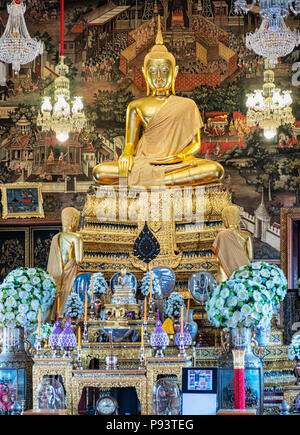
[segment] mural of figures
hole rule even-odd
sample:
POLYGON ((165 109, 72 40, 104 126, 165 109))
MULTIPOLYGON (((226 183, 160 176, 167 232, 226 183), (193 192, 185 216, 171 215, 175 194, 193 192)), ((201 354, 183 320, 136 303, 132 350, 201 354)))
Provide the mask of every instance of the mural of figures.
MULTIPOLYGON (((92 171, 96 165, 105 161, 114 161, 121 155, 124 145, 126 108, 130 101, 145 95, 146 86, 141 69, 143 59, 154 43, 157 28, 155 11, 150 18, 145 12, 146 2, 139 1, 137 12, 135 0, 126 2, 89 0, 84 2, 65 0, 65 63, 69 66, 70 94, 81 96, 88 122, 81 134, 72 134, 65 144, 58 143, 53 132, 42 132, 36 122, 44 96, 52 94, 59 49, 59 1, 39 2, 35 0, 27 0, 25 17, 29 33, 44 41, 45 51, 31 63, 21 67, 19 74, 13 75, 10 66, 1 67, 0 100, 0 178, 6 183, 20 181, 41 182, 49 185, 48 192, 61 191, 64 183, 64 192, 60 198, 55 200, 47 194, 47 203, 60 203, 51 213, 59 215, 61 207, 68 205, 68 200, 63 195, 86 192, 93 182, 92 171)), ((204 11, 200 12, 198 1, 183 0, 157 2, 162 21, 167 27, 163 29, 165 45, 175 56, 179 69, 176 85, 177 94, 191 98, 198 104, 203 120, 201 158, 216 160, 225 167, 224 185, 232 192, 234 202, 240 207, 243 225, 255 238, 255 257, 280 260, 280 208, 299 204, 300 146, 300 111, 296 103, 299 98, 299 87, 290 77, 298 72, 292 69, 293 63, 298 60, 298 51, 283 59, 274 69, 276 82, 283 88, 292 89, 294 124, 288 127, 282 126, 273 140, 266 140, 259 129, 247 126, 245 97, 250 90, 261 88, 263 82, 264 60, 245 47, 245 33, 254 30, 254 25, 242 16, 239 21, 207 19, 204 11)), ((7 20, 6 1, 0 4, 0 29, 4 28, 7 20)), ((10 207, 19 207, 12 197, 10 207)), ((294 24, 294 17, 289 17, 290 25, 294 24)))

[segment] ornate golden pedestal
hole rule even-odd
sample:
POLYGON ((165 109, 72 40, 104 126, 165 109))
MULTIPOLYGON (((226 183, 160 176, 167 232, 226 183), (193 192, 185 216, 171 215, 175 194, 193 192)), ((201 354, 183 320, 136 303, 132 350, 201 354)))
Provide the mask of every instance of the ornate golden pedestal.
POLYGON ((73 359, 53 359, 41 358, 39 359, 35 358, 33 368, 33 411, 36 412, 38 411, 38 404, 37 397, 38 387, 41 382, 45 376, 57 375, 61 375, 63 384, 65 388, 66 394, 66 404, 68 413, 72 413, 72 381, 73 359))
POLYGON ((160 243, 160 254, 149 266, 169 266, 175 271, 177 282, 186 283, 191 274, 204 270, 215 274, 217 270, 217 261, 211 250, 213 242, 218 232, 223 229, 221 215, 222 211, 226 206, 231 205, 231 195, 220 183, 215 185, 190 187, 182 189, 177 188, 149 190, 123 188, 119 186, 109 186, 95 187, 95 194, 88 195, 84 209, 84 225, 81 231, 84 243, 84 259, 80 267, 80 272, 102 272, 107 280, 122 267, 126 268, 128 272, 133 273, 139 281, 147 269, 147 265, 133 255, 133 247, 136 240, 147 221, 149 228, 160 243))
POLYGON ((140 370, 98 370, 76 371, 73 372, 72 383, 73 405, 73 415, 78 414, 78 406, 84 387, 97 387, 103 390, 107 390, 114 387, 118 388, 133 387, 136 389, 137 396, 141 405, 141 413, 146 415, 147 403, 147 382, 146 371, 140 370))
MULTIPOLYGON (((145 415, 151 415, 152 411, 152 394, 154 385, 157 380, 159 375, 176 375, 179 385, 181 385, 181 375, 182 367, 188 367, 192 365, 192 356, 188 355, 185 357, 177 357, 178 351, 177 347, 171 346, 166 349, 164 358, 157 358, 153 357, 153 351, 151 347, 147 345, 144 352, 145 362, 143 370, 139 368, 141 351, 140 347, 140 343, 126 343, 114 344, 114 348, 113 352, 118 355, 119 368, 115 370, 106 370, 104 367, 106 355, 110 352, 109 344, 87 343, 82 347, 81 352, 83 370, 77 370, 73 364, 76 360, 76 351, 73 352, 73 359, 65 359, 59 358, 55 359, 45 358, 35 359, 33 374, 34 397, 33 398, 34 407, 33 412, 37 415, 38 410, 37 393, 38 387, 44 376, 57 375, 61 375, 64 387, 66 391, 67 405, 67 413, 75 415, 78 414, 78 407, 84 387, 96 387, 102 390, 108 390, 112 388, 134 387, 141 405, 141 413, 145 415), (93 358, 99 359, 100 366, 98 370, 86 369, 93 358)), ((191 349, 187 349, 187 353, 191 353, 191 349)))

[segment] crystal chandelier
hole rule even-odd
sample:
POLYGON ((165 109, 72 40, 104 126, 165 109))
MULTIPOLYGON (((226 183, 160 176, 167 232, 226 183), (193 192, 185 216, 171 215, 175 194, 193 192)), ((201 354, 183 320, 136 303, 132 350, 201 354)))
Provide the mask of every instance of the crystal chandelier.
POLYGON ((26 64, 33 61, 35 57, 43 52, 43 42, 31 38, 28 32, 24 17, 26 7, 23 3, 23 0, 13 0, 7 7, 8 13, 9 15, 6 27, 3 34, 0 39, 0 61, 10 64, 11 63, 14 71, 17 72, 20 70, 20 65, 26 64))
POLYGON ((283 57, 292 52, 293 50, 300 42, 299 32, 296 30, 293 31, 286 26, 283 18, 281 17, 279 29, 275 31, 271 30, 270 21, 266 18, 262 20, 261 26, 252 33, 248 33, 246 36, 246 48, 253 50, 256 54, 269 59, 271 66, 276 64, 279 57, 283 57))
MULTIPOLYGON (((300 0, 259 0, 259 4, 260 14, 263 19, 269 19, 270 30, 275 31, 280 28, 280 21, 288 16, 290 11, 296 15, 300 14, 300 0)), ((252 0, 251 4, 247 4, 247 0, 235 0, 234 7, 235 13, 242 13, 247 14, 254 6, 257 2, 257 0, 252 0)))
POLYGON ((67 141, 71 132, 79 132, 86 126, 87 122, 83 108, 82 97, 77 96, 75 97, 71 108, 69 103, 70 99, 69 79, 67 77, 69 70, 68 66, 64 62, 63 22, 64 12, 64 1, 61 0, 61 47, 60 62, 55 68, 55 70, 57 77, 54 82, 54 104, 52 107, 51 97, 47 96, 44 96, 40 112, 37 119, 37 126, 41 128, 42 131, 54 131, 58 141, 63 143, 67 141))
MULTIPOLYGON (((274 72, 270 69, 266 69, 264 73, 264 84, 262 90, 255 90, 253 94, 248 94, 246 105, 248 109, 247 114, 247 123, 249 127, 257 126, 264 130, 264 134, 267 139, 272 139, 276 135, 278 127, 285 124, 292 124, 294 121, 291 105, 292 104, 291 91, 282 91, 274 86, 274 72)), ((266 60, 266 67, 269 68, 268 62, 266 60)))

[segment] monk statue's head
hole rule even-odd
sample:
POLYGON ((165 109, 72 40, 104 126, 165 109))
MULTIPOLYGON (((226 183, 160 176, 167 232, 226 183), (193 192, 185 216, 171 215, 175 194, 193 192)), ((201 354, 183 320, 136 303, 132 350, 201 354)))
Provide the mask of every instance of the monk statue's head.
POLYGON ((231 206, 225 207, 222 212, 222 217, 223 223, 226 228, 234 228, 239 227, 241 218, 240 219, 240 214, 239 209, 237 206, 233 205, 231 206))
POLYGON ((67 231, 76 232, 78 229, 80 217, 80 212, 76 209, 72 207, 68 207, 64 209, 63 210, 61 214, 62 224, 63 228, 67 230, 67 231))
POLYGON ((161 23, 160 16, 158 16, 158 31, 156 39, 156 43, 149 53, 146 56, 144 61, 143 72, 147 86, 147 95, 150 95, 150 90, 154 93, 152 94, 163 93, 169 94, 171 89, 173 94, 175 94, 175 83, 178 72, 178 67, 175 58, 168 50, 164 44, 161 28, 161 23))

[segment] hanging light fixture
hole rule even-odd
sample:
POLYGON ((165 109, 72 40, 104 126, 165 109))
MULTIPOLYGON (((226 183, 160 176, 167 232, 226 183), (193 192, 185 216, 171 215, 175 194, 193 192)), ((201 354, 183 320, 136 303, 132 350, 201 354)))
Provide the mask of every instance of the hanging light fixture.
POLYGON ((265 137, 268 139, 272 139, 276 136, 277 130, 280 125, 291 124, 294 122, 291 105, 292 103, 291 91, 282 91, 274 85, 274 72, 270 69, 268 60, 266 60, 266 69, 264 73, 264 84, 262 90, 255 90, 254 93, 247 95, 247 100, 246 105, 248 109, 247 114, 247 123, 249 127, 257 126, 263 129, 265 137))
POLYGON ((43 43, 30 37, 25 22, 24 15, 26 8, 22 0, 13 0, 7 7, 8 13, 9 15, 6 27, 3 34, 0 39, 0 61, 5 63, 12 64, 12 69, 17 73, 20 69, 20 65, 26 64, 33 61, 37 55, 42 54, 43 50, 43 43))
POLYGON ((252 33, 248 33, 246 36, 246 47, 252 50, 257 54, 263 57, 268 58, 272 67, 277 63, 279 57, 283 57, 291 53, 300 42, 299 32, 296 30, 293 31, 286 26, 283 18, 281 18, 278 30, 272 30, 269 19, 266 18, 262 20, 261 26, 252 33))
POLYGON ((64 62, 64 0, 61 0, 61 31, 60 54, 60 61, 55 68, 55 72, 57 77, 54 81, 54 104, 52 106, 51 97, 47 96, 44 96, 40 112, 37 119, 37 125, 44 131, 54 131, 58 141, 63 143, 67 141, 71 132, 80 132, 85 126, 87 123, 83 108, 82 97, 77 96, 75 97, 71 108, 69 103, 70 99, 70 91, 69 80, 67 76, 69 72, 69 68, 64 62))
MULTIPOLYGON (((275 31, 279 29, 280 25, 280 20, 286 18, 289 14, 290 11, 296 15, 300 14, 300 0, 259 0, 259 10, 260 16, 264 19, 268 19, 270 26, 270 30, 275 31)), ((257 0, 252 0, 250 4, 247 3, 247 0, 235 0, 234 7, 235 13, 242 13, 246 14, 251 11, 257 2, 257 0)))

